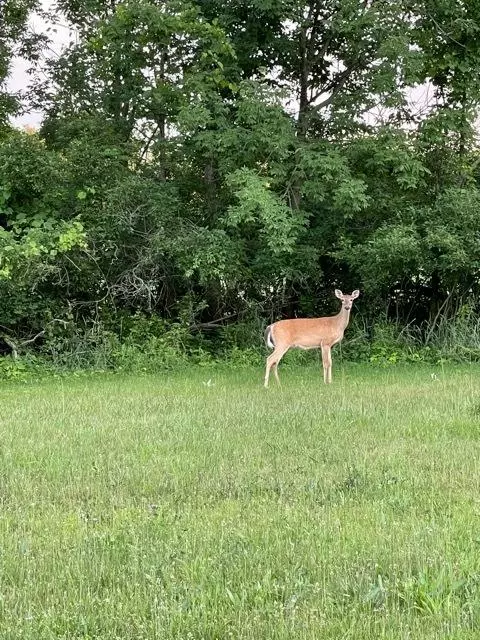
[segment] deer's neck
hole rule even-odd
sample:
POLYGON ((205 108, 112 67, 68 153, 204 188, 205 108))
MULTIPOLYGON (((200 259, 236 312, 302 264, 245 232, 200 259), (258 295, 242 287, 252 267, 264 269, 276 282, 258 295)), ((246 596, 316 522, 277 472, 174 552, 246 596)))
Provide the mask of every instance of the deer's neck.
POLYGON ((338 323, 342 330, 344 330, 347 326, 349 322, 350 314, 350 310, 347 310, 342 307, 340 311, 337 315, 337 317, 338 323))

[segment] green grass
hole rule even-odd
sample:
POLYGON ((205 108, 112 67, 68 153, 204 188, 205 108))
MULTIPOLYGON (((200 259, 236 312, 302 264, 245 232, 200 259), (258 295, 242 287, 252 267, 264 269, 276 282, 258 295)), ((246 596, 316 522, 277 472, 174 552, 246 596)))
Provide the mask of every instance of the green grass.
POLYGON ((333 385, 325 387, 319 367, 287 367, 281 369, 283 388, 262 389, 263 370, 198 369, 155 377, 94 377, 25 384, 4 384, 0 391, 0 639, 88 639, 296 639, 475 639, 480 631, 480 367, 398 367, 387 369, 335 366, 333 385))

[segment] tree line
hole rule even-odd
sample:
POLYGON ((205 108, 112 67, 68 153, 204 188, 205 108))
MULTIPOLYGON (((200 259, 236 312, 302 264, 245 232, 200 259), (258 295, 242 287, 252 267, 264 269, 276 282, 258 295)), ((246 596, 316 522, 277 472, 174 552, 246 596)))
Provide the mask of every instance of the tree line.
POLYGON ((199 343, 223 328, 240 337, 239 325, 254 327, 284 317, 327 313, 336 309, 333 289, 362 289, 362 313, 367 329, 382 320, 419 328, 423 337, 443 320, 478 311, 480 240, 480 163, 476 124, 480 94, 480 2, 437 0, 250 0, 166 0, 58 0, 48 20, 68 24, 77 37, 56 56, 48 55, 50 33, 32 34, 28 21, 32 11, 42 11, 37 0, 4 0, 0 18, 0 323, 5 336, 25 342, 40 332, 50 338, 50 351, 60 352, 78 333, 99 325, 118 336, 148 319, 162 330, 177 328, 179 339, 199 343), (20 96, 9 91, 7 81, 16 54, 31 62, 31 84, 20 96), (10 116, 29 109, 42 109, 43 119, 39 132, 20 131, 11 125, 10 116), (415 103, 423 88, 429 99, 415 103))

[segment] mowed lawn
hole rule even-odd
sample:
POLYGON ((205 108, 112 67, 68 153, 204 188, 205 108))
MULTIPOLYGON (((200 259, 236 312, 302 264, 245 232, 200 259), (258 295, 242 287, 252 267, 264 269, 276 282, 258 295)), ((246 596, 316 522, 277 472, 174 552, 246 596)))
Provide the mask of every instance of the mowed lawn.
POLYGON ((0 639, 84 639, 252 639, 468 639, 480 638, 480 367, 396 367, 340 366, 334 362, 333 385, 324 386, 320 367, 285 366, 281 372, 283 388, 263 389, 263 369, 201 369, 149 377, 103 376, 1 386, 0 449, 0 639))

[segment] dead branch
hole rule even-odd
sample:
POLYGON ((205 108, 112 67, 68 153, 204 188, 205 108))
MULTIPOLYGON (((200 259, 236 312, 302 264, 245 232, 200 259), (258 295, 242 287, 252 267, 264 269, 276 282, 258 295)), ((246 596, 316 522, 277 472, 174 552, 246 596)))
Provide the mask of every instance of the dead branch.
MULTIPOLYGON (((15 342, 12 337, 4 333, 1 334, 1 336, 7 345, 11 348, 12 352, 11 354, 13 359, 17 359, 20 349, 26 345, 34 342, 45 334, 46 328, 39 332, 33 337, 23 341, 19 342, 15 342)), ((57 322, 62 324, 65 326, 69 323, 62 319, 55 318, 48 322, 46 326, 50 325, 57 322)))
POLYGON ((190 330, 212 330, 217 329, 223 326, 223 321, 228 320, 233 318, 238 314, 232 313, 212 321, 203 323, 198 323, 190 325, 190 330))

